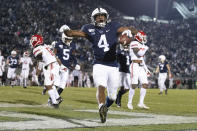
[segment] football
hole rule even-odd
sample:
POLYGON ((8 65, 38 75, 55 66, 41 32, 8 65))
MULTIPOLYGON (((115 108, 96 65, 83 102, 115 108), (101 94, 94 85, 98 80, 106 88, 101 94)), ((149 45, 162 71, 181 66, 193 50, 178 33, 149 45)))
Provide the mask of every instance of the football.
POLYGON ((128 37, 125 33, 124 35, 120 35, 119 38, 119 43, 123 45, 127 45, 130 44, 131 40, 132 42, 132 37, 128 37))

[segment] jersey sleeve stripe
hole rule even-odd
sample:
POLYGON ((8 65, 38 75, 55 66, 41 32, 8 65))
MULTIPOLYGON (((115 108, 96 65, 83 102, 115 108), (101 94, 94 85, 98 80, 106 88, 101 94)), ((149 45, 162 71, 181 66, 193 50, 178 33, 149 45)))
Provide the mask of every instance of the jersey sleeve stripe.
POLYGON ((39 49, 33 52, 33 53, 36 57, 40 52, 41 54, 41 50, 39 49))
POLYGON ((137 44, 133 44, 132 46, 131 44, 131 48, 138 47, 138 45, 137 44))

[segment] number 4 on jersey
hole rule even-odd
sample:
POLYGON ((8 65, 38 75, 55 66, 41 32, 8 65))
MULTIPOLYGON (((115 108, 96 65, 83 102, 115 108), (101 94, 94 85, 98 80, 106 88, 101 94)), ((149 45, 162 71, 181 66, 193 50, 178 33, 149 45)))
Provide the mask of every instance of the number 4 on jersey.
POLYGON ((98 47, 100 48, 104 48, 104 52, 110 51, 109 50, 109 43, 108 45, 107 40, 105 34, 103 34, 103 36, 102 34, 98 43, 98 47))

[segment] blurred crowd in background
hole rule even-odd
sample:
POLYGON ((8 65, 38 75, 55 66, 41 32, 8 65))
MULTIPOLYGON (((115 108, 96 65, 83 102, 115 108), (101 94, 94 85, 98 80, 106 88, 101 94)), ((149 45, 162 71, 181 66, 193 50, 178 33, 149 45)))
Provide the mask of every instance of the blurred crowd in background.
MULTIPOLYGON (((192 88, 196 87, 197 73, 197 25, 197 21, 193 20, 171 22, 169 23, 161 23, 154 21, 142 21, 137 18, 134 20, 127 20, 123 19, 124 14, 106 4, 101 0, 96 0, 93 2, 90 0, 77 1, 79 0, 31 0, 1 0, 0 9, 0 17, 1 21, 0 26, 0 49, 4 57, 7 58, 12 50, 16 50, 19 56, 22 55, 25 50, 30 50, 29 42, 30 36, 36 33, 41 34, 44 38, 44 43, 49 44, 58 39, 59 35, 58 31, 61 26, 65 24, 69 25, 73 29, 80 29, 82 25, 91 22, 90 17, 93 10, 97 7, 102 7, 106 9, 113 21, 117 21, 126 26, 133 26, 138 29, 143 30, 148 35, 148 41, 147 45, 150 47, 145 59, 150 70, 154 71, 158 63, 158 55, 165 55, 171 67, 171 70, 173 74, 174 84, 174 88, 192 88)), ((87 40, 83 39, 73 39, 77 47, 76 57, 81 67, 81 71, 91 74, 92 70, 92 65, 91 65, 93 58, 91 46, 87 40)), ((153 82, 156 77, 152 74, 152 78, 153 82)))

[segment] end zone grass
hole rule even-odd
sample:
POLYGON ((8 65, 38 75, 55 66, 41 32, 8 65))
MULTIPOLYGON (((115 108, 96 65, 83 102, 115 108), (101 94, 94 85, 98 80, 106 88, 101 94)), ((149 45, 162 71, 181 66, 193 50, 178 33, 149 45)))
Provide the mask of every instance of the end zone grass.
MULTIPOLYGON (((43 88, 39 87, 29 87, 25 89, 21 87, 13 87, 15 88, 7 87, 0 87, 0 105, 3 103, 18 104, 31 105, 35 105, 32 107, 0 107, 0 111, 8 111, 25 113, 43 115, 62 119, 66 120, 67 119, 79 119, 94 118, 99 119, 98 113, 77 112, 73 110, 83 110, 92 109, 97 110, 98 108, 96 98, 96 88, 73 88, 75 87, 65 89, 61 96, 65 100, 61 104, 58 110, 46 107, 48 96, 48 94, 44 95, 44 97, 41 93, 43 88)), ((134 109, 132 112, 139 112, 159 114, 175 115, 188 116, 193 116, 197 117, 197 90, 188 90, 170 89, 168 95, 158 95, 159 89, 151 89, 147 90, 147 95, 145 99, 145 103, 150 107, 150 110, 144 110, 137 108, 137 104, 139 100, 139 89, 137 89, 135 94, 133 103, 134 109)), ((94 131, 101 130, 117 131, 126 130, 140 131, 167 130, 182 130, 197 129, 197 122, 192 124, 181 124, 159 125, 133 126, 115 127, 117 126, 109 127, 82 128, 66 129, 59 129, 58 131, 70 130, 74 130, 78 131, 80 130, 89 131, 96 130, 94 131)), ((127 111, 131 111, 127 107, 128 96, 127 94, 123 96, 122 103, 122 108, 117 108, 114 103, 110 109, 110 110, 127 111)), ((108 118, 126 118, 129 116, 124 116, 108 114, 108 118)), ((9 118, 9 120, 5 117, 0 117, 0 121, 16 121, 18 119, 13 119, 9 118)))

